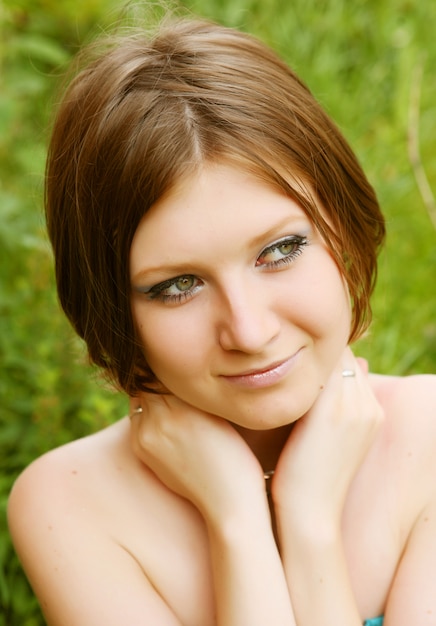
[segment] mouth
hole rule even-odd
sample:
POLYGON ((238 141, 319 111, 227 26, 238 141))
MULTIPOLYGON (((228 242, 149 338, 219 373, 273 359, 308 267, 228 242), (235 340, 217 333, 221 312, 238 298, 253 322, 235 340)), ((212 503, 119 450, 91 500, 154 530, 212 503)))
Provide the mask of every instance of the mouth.
POLYGON ((295 354, 288 358, 270 364, 262 368, 252 369, 233 375, 221 376, 232 385, 250 388, 261 388, 270 386, 276 384, 285 378, 285 377, 294 366, 300 351, 299 349, 295 354))

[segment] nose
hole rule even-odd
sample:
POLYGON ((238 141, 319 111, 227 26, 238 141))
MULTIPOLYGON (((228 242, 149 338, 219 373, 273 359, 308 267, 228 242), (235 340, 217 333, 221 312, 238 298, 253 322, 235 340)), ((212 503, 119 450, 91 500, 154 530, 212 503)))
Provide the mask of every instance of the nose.
POLYGON ((273 302, 264 291, 256 289, 251 285, 239 286, 233 289, 228 287, 223 295, 222 302, 217 306, 218 316, 217 326, 219 343, 224 350, 229 351, 233 350, 251 354, 258 354, 272 342, 278 336, 280 329, 280 320, 274 308, 273 302))

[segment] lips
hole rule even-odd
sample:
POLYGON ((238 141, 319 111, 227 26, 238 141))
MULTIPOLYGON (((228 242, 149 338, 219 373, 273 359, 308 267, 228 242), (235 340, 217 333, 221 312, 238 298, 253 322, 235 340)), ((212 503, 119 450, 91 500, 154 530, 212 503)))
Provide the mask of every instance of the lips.
POLYGON ((264 367, 258 368, 254 368, 246 371, 240 372, 237 374, 228 376, 231 378, 235 377, 236 378, 247 376, 254 376, 262 374, 272 370, 286 362, 289 359, 284 359, 275 362, 264 367))
POLYGON ((292 356, 286 359, 275 362, 262 368, 251 369, 237 374, 222 377, 227 381, 233 385, 249 388, 261 388, 270 386, 279 383, 289 372, 294 367, 299 351, 292 356))

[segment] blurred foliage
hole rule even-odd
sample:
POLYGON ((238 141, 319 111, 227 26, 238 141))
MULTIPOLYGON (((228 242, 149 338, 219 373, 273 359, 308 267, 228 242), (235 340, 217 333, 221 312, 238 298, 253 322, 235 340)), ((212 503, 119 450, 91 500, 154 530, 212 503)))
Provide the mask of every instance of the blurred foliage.
MULTIPOLYGON (((104 0, 4 0, 0 7, 0 517, 0 626, 40 626, 44 622, 12 549, 4 523, 8 491, 21 469, 46 450, 105 426, 125 412, 126 402, 106 388, 86 362, 84 352, 59 311, 54 289, 51 258, 44 231, 42 212, 42 189, 44 158, 54 94, 65 67, 80 45, 111 24, 122 7, 120 2, 104 0)), ((188 0, 184 3, 194 12, 252 32, 274 47, 302 76, 351 141, 378 193, 388 220, 389 235, 386 250, 381 257, 379 281, 374 300, 374 323, 370 334, 358 345, 358 351, 368 357, 374 370, 402 374, 436 371, 436 233, 416 184, 408 153, 408 138, 412 132, 419 137, 422 162, 432 189, 436 190, 436 73, 436 42, 433 31, 436 20, 436 4, 416 0, 246 0, 188 0), (410 119, 413 80, 422 72, 418 122, 410 119)))
POLYGON ((56 77, 106 10, 107 4, 104 0, 68 1, 4 0, 0 10, 0 363, 0 626, 35 626, 44 622, 12 549, 6 530, 5 518, 7 497, 16 475, 36 457, 51 448, 104 426, 125 411, 125 403, 104 389, 85 360, 82 348, 74 337, 58 308, 54 287, 51 257, 44 232, 42 209, 42 182, 52 94, 57 83, 56 77))

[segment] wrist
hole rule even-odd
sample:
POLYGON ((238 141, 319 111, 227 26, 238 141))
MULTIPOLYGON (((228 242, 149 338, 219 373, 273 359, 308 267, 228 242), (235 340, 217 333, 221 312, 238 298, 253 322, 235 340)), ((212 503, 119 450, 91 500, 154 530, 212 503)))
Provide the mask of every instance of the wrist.
POLYGON ((255 501, 251 499, 240 498, 238 505, 217 511, 216 514, 212 514, 204 515, 209 534, 217 541, 225 545, 239 544, 245 542, 246 540, 251 541, 254 536, 272 535, 272 531, 271 518, 266 495, 262 492, 255 501))
POLYGON ((336 543, 342 534, 342 509, 318 502, 312 502, 305 504, 296 502, 291 505, 283 505, 274 503, 274 507, 279 538, 281 542, 288 538, 292 538, 293 543, 298 542, 304 545, 330 545, 336 543))
POLYGON ((240 525, 246 523, 249 527, 255 520, 270 519, 268 504, 263 475, 259 471, 257 476, 256 472, 248 476, 237 476, 232 480, 223 481, 218 490, 207 489, 207 496, 195 504, 205 520, 208 527, 212 529, 228 528, 229 532, 240 525))

